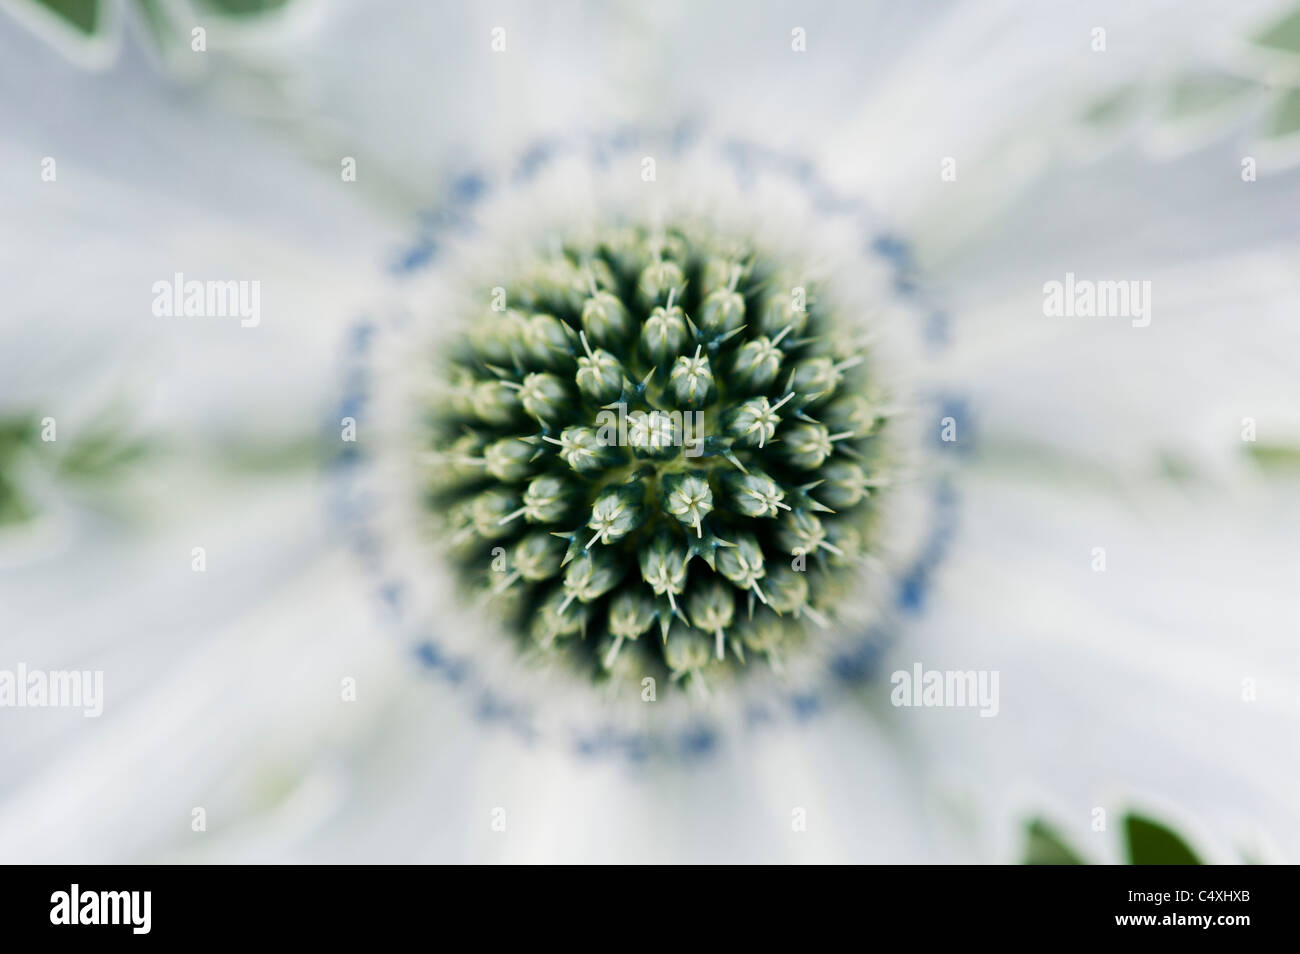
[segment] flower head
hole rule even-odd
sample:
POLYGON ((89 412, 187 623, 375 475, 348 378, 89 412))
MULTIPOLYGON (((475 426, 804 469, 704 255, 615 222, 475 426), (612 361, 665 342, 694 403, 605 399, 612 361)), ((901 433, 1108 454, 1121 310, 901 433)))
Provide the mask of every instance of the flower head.
POLYGON ((511 305, 478 315, 444 362, 442 397, 428 408, 429 442, 448 462, 426 489, 433 509, 451 515, 458 567, 465 580, 489 584, 509 625, 527 650, 555 656, 598 679, 628 668, 617 663, 634 645, 641 669, 703 684, 708 672, 738 674, 799 644, 808 625, 825 626, 872 536, 876 489, 886 485, 890 459, 863 349, 847 335, 849 326, 808 287, 791 283, 791 263, 773 260, 756 246, 685 223, 668 227, 623 226, 564 241, 506 285, 511 305))

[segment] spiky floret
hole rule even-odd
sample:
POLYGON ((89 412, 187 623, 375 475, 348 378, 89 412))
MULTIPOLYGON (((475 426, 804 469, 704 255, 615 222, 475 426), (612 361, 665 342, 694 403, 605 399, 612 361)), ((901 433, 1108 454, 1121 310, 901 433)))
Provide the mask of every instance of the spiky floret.
POLYGON ((865 352, 800 276, 747 244, 686 228, 618 227, 584 243, 570 242, 507 283, 508 307, 468 315, 469 329, 446 356, 444 388, 427 415, 438 461, 427 503, 447 519, 457 565, 466 581, 488 591, 524 646, 536 653, 559 656, 590 675, 688 675, 702 686, 706 675, 742 672, 758 655, 779 666, 782 655, 805 638, 808 623, 825 626, 872 541, 877 494, 888 482, 883 405, 866 369, 865 352))

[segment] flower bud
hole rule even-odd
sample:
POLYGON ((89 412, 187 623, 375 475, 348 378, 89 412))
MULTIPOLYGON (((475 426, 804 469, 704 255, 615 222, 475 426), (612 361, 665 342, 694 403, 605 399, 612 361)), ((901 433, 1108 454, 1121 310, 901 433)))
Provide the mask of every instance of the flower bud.
POLYGON ((623 388, 624 370, 621 362, 608 351, 597 348, 578 358, 578 370, 576 376, 576 384, 583 395, 598 404, 603 405, 613 402, 621 395, 623 388))
POLYGON ((597 532, 587 544, 588 548, 597 542, 607 544, 616 542, 640 525, 644 517, 643 511, 646 489, 642 482, 638 481, 632 484, 605 490, 596 500, 587 526, 597 532))
POLYGON ((469 339, 473 353, 479 360, 489 364, 506 367, 514 364, 516 352, 520 350, 526 327, 526 319, 518 312, 512 310, 501 314, 489 312, 473 323, 469 332, 469 339))
POLYGON ((737 537, 734 547, 726 547, 718 549, 716 562, 718 572, 731 581, 740 589, 759 591, 757 581, 762 579, 766 572, 763 551, 756 538, 750 534, 742 534, 737 537))
POLYGON ((704 476, 696 474, 675 474, 665 477, 663 483, 665 509, 682 523, 694 529, 698 538, 702 533, 702 519, 713 510, 713 496, 709 483, 704 476))
POLYGON ((785 515, 779 525, 776 537, 777 545, 790 554, 811 554, 821 547, 826 546, 826 532, 819 517, 805 511, 797 511, 785 515))
POLYGON ((779 649, 786 640, 788 629, 786 622, 780 617, 771 612, 764 611, 755 614, 754 618, 742 627, 740 637, 745 647, 751 651, 769 654, 779 649))
POLYGON ((832 359, 825 357, 812 357, 804 360, 795 365, 791 386, 796 391, 807 401, 819 401, 828 397, 834 392, 840 381, 840 371, 832 359))
POLYGON ((665 661, 675 675, 697 671, 708 663, 711 649, 708 639, 695 630, 679 625, 671 629, 665 648, 665 661))
POLYGON ((565 593, 569 599, 577 599, 584 603, 592 602, 610 590, 623 575, 623 569, 606 557, 598 558, 589 553, 584 552, 568 564, 563 583, 565 593))
POLYGON ((474 408, 480 419, 486 423, 498 426, 508 424, 515 420, 520 406, 520 402, 515 390, 507 386, 507 382, 493 380, 482 382, 476 386, 474 394, 474 408))
POLYGON ((830 436, 826 428, 820 424, 804 422, 797 422, 783 431, 781 449, 786 460, 795 467, 810 470, 820 467, 833 451, 833 447, 830 436))
POLYGON ((857 504, 867 495, 869 484, 865 473, 859 465, 851 461, 837 460, 829 463, 821 470, 822 482, 814 491, 817 498, 828 507, 836 510, 850 508, 857 504))
POLYGON ((735 354, 732 366, 736 380, 752 391, 763 391, 771 387, 779 375, 785 355, 777 342, 765 336, 744 343, 735 354))
POLYGON ((592 474, 601 472, 618 458, 618 449, 602 443, 595 430, 589 427, 570 427, 563 431, 559 440, 545 439, 560 446, 560 456, 573 470, 583 474, 592 474))
POLYGON ((457 416, 463 418, 472 418, 477 416, 475 397, 478 379, 467 367, 456 367, 451 373, 450 379, 446 388, 444 400, 457 416))
POLYGON ((681 440, 676 424, 671 414, 657 410, 648 412, 636 411, 627 414, 627 432, 628 442, 637 457, 662 459, 676 456, 681 440))
POLYGON ((713 292, 729 290, 738 265, 728 258, 711 257, 705 263, 700 275, 699 292, 701 296, 706 297, 713 292))
POLYGON ((484 459, 487 473, 501 481, 512 483, 528 476, 532 469, 530 463, 536 452, 536 447, 519 438, 511 437, 499 440, 487 446, 484 451, 484 459))
POLYGON ((876 403, 861 395, 847 395, 838 397, 817 414, 832 432, 849 432, 856 438, 868 437, 875 433, 884 419, 876 403))
POLYGON ((515 495, 504 490, 494 488, 482 492, 473 499, 471 510, 473 529, 483 539, 491 540, 510 534, 510 529, 501 523, 518 505, 518 499, 515 495))
POLYGON ((483 471, 484 442, 477 434, 467 433, 460 436, 448 446, 444 455, 438 455, 438 461, 442 466, 436 468, 441 472, 438 476, 453 486, 460 480, 471 480, 480 477, 483 471))
POLYGON ((702 348, 698 344, 693 357, 679 356, 673 366, 669 378, 669 385, 678 403, 688 407, 697 407, 702 405, 712 390, 714 381, 708 357, 701 354, 702 348))
POLYGON ((575 488, 568 482, 556 476, 546 475, 533 478, 524 492, 522 514, 529 523, 553 523, 559 521, 569 510, 575 497, 575 488))
POLYGON ((741 446, 752 446, 763 448, 773 437, 782 418, 775 412, 794 396, 792 392, 774 406, 766 397, 756 397, 747 400, 728 416, 727 431, 741 446))
POLYGON ((544 367, 554 370, 571 368, 578 337, 570 326, 549 314, 535 314, 527 320, 523 341, 528 358, 544 367))
POLYGON ((669 307, 660 306, 653 308, 642 329, 641 336, 641 344, 652 361, 659 365, 665 365, 674 357, 682 352, 688 342, 688 330, 683 311, 679 306, 674 305, 669 307))
POLYGON ((790 289, 770 291, 765 297, 758 311, 758 317, 755 323, 758 332, 772 339, 787 329, 794 338, 799 338, 806 329, 808 316, 806 310, 796 310, 794 295, 790 289))
POLYGON ((702 631, 714 634, 716 658, 720 660, 724 658, 724 631, 733 623, 735 604, 734 589, 715 579, 702 584, 693 590, 687 600, 687 611, 692 624, 702 631))
POLYGON ((637 291, 646 305, 656 305, 667 300, 671 291, 680 296, 685 284, 685 280, 681 267, 671 260, 660 260, 647 265, 642 271, 638 280, 637 291))
POLYGON ((697 323, 702 330, 712 337, 721 335, 741 327, 745 320, 745 306, 743 297, 734 291, 720 290, 706 296, 700 307, 697 323))
POLYGON ((666 534, 660 534, 640 554, 640 567, 643 580, 650 586, 656 595, 667 595, 672 606, 676 610, 675 595, 681 593, 684 588, 688 555, 685 548, 673 543, 666 534))
POLYGON ((548 596, 532 619, 530 633, 534 641, 543 647, 550 647, 557 638, 574 634, 584 630, 590 618, 590 609, 586 604, 572 600, 566 589, 557 589, 548 596))
POLYGON ((582 305, 581 322, 585 333, 592 342, 601 347, 616 347, 627 339, 632 330, 632 321, 627 309, 615 295, 605 291, 597 291, 582 305))
POLYGON ((565 549, 562 541, 546 531, 535 531, 524 536, 516 545, 513 552, 513 566, 515 571, 526 580, 535 582, 551 578, 559 573, 565 549))
POLYGON ((648 631, 655 621, 657 610, 655 603, 644 591, 625 589, 616 594, 611 601, 608 614, 610 632, 616 637, 635 640, 648 631))
POLYGON ((568 388, 563 380, 554 374, 537 372, 526 375, 519 393, 519 399, 526 413, 544 425, 551 421, 558 419, 572 399, 568 388))
POLYGON ((569 313, 577 311, 582 305, 589 288, 589 275, 564 257, 544 262, 538 266, 519 290, 521 303, 531 308, 539 310, 554 310, 569 313))
POLYGON ((729 472, 723 479, 724 485, 728 492, 730 502, 736 511, 750 518, 769 518, 778 516, 782 509, 789 510, 789 506, 783 502, 785 493, 773 479, 762 472, 754 470, 749 473, 729 472))
POLYGON ((806 573, 788 568, 782 564, 777 566, 768 576, 765 587, 768 605, 775 611, 782 614, 794 614, 807 606, 809 591, 806 573))

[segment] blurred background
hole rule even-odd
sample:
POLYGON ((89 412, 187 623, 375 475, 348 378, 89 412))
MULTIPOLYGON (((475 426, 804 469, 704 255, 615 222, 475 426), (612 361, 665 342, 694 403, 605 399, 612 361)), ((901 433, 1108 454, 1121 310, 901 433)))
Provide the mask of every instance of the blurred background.
POLYGON ((0 0, 0 668, 103 670, 105 711, 0 707, 0 861, 965 861, 1296 860, 1300 855, 1300 611, 1300 383, 1300 5, 1281 1, 1191 2, 464 3, 318 0, 0 0), (376 595, 348 552, 328 509, 329 459, 348 328, 387 296, 416 235, 467 170, 509 164, 535 143, 623 127, 667 129, 682 125, 806 156, 832 185, 871 204, 946 346, 933 380, 953 399, 962 433, 959 525, 924 610, 883 668, 994 669, 1003 674, 1000 716, 882 707, 878 691, 677 765, 595 763, 563 748, 528 745, 486 726, 468 698, 419 669, 375 613, 376 595), (178 273, 259 281, 261 322, 165 321, 153 312, 154 284, 178 273), (1044 285, 1066 276, 1152 282, 1151 325, 1044 316, 1044 285))

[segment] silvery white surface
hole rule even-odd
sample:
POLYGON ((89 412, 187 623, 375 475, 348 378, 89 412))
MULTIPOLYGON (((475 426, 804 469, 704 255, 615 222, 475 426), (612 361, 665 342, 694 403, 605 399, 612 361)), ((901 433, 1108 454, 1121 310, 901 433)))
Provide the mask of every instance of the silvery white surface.
POLYGON ((450 5, 335 6, 217 73, 212 86, 167 87, 129 42, 107 73, 81 73, 0 16, 0 176, 6 282, 0 388, 4 408, 45 407, 73 422, 112 393, 134 397, 141 426, 181 449, 147 474, 144 519, 125 527, 73 502, 59 505, 40 545, 0 541, 0 663, 106 669, 107 706, 99 721, 57 709, 0 713, 0 837, 3 860, 1014 860, 1016 822, 1048 812, 1083 850, 1114 860, 1114 844, 1085 830, 1093 806, 1152 805, 1180 823, 1211 858, 1235 861, 1245 848, 1294 860, 1300 853, 1295 759, 1297 664, 1289 642, 1297 555, 1292 483, 1264 476, 1241 454, 1240 418, 1254 415, 1269 438, 1294 445, 1298 428, 1292 320, 1298 295, 1294 173, 1241 183, 1235 134, 1168 162, 1151 158, 1141 127, 1094 156, 1076 117, 1101 90, 1221 59, 1220 37, 1243 34, 1285 7, 1281 3, 1036 5, 826 5, 807 15, 807 59, 788 59, 791 15, 776 5, 502 7, 512 54, 493 61, 486 47, 497 13, 450 5), (317 474, 237 477, 219 468, 221 442, 252 436, 272 443, 328 425, 344 334, 360 305, 383 295, 386 265, 412 220, 476 154, 499 158, 556 129, 673 120, 692 111, 708 127, 806 148, 841 188, 869 197, 907 240, 950 317, 951 358, 939 377, 967 396, 979 442, 962 488, 964 524, 921 621, 893 657, 898 663, 1001 670, 1001 714, 836 708, 809 722, 655 776, 531 748, 482 727, 454 694, 440 693, 373 623, 374 600, 327 521, 327 482, 317 474), (148 312, 150 284, 179 270, 261 279, 268 317, 258 329, 161 323, 148 312), (1156 312, 1147 329, 1043 318, 1041 284, 1069 272, 1153 281, 1156 312), (236 70, 261 68, 284 80, 249 95, 236 70), (339 186, 337 157, 362 157, 355 193, 339 186), (1106 24, 1108 53, 1087 53, 1087 30, 1106 24), (209 547, 208 575, 189 572, 190 547, 209 547), (59 159, 58 185, 38 181, 44 155, 59 159), (938 182, 940 157, 958 157, 958 181, 938 182), (339 702, 341 676, 358 678, 358 703, 339 702), (1161 476, 1169 454, 1183 462, 1191 481, 1161 476), (208 832, 190 831, 191 808, 208 808, 208 832), (1089 571, 1095 545, 1108 547, 1107 573, 1089 571), (789 830, 794 807, 808 809, 808 832, 789 830), (1259 700, 1240 702, 1245 677, 1259 680, 1259 700), (507 808, 507 833, 490 830, 493 808, 507 808))

